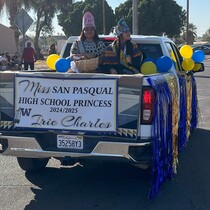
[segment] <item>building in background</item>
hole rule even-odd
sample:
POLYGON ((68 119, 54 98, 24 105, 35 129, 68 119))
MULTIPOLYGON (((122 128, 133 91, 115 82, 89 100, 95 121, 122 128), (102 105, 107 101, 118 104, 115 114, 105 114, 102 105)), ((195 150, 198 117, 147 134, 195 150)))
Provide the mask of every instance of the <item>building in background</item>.
POLYGON ((47 36, 41 36, 39 39, 39 45, 42 50, 43 54, 48 53, 50 45, 53 44, 55 44, 58 55, 59 54, 63 46, 67 40, 67 37, 63 35, 51 35, 47 36))
POLYGON ((60 39, 62 40, 57 40, 57 52, 60 53, 63 47, 67 40, 68 39, 60 39))
POLYGON ((34 46, 33 39, 30 37, 26 35, 23 41, 23 37, 21 34, 19 38, 19 43, 20 53, 22 54, 24 49, 27 45, 28 41, 29 42, 31 43, 31 47, 34 48, 34 46))
POLYGON ((14 54, 18 50, 16 46, 14 32, 13 30, 1 24, 0 25, 0 32, 1 36, 0 41, 0 53, 8 51, 10 54, 14 54))

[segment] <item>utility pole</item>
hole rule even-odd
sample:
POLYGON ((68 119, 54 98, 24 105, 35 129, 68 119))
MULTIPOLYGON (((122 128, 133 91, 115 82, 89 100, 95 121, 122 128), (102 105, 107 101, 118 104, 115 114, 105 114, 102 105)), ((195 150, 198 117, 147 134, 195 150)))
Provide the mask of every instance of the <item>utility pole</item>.
POLYGON ((103 0, 102 4, 103 10, 103 34, 106 34, 106 28, 105 15, 105 0, 103 0))
POLYGON ((186 31, 186 44, 189 44, 189 0, 187 0, 187 18, 186 31))
POLYGON ((138 33, 138 7, 137 0, 133 0, 133 7, 132 5, 133 9, 132 24, 132 30, 134 35, 137 35, 138 33))

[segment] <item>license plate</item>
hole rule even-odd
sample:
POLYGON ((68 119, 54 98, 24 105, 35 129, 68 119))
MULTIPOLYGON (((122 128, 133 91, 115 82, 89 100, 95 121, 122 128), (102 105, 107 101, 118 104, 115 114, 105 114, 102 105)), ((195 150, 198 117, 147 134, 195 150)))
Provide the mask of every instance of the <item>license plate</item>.
POLYGON ((72 135, 57 135, 57 148, 72 149, 83 149, 83 138, 82 136, 72 135))

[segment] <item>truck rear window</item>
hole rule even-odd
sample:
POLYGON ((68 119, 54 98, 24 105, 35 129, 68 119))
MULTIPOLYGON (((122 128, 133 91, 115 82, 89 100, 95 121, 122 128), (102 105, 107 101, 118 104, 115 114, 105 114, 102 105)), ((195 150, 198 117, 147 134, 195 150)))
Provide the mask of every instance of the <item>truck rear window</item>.
MULTIPOLYGON (((162 56, 163 56, 163 54, 161 48, 159 44, 138 44, 138 45, 140 49, 143 54, 143 59, 150 58, 154 59, 155 60, 156 60, 162 56)), ((72 43, 68 43, 66 46, 65 51, 63 55, 64 58, 68 57, 70 54, 70 50, 72 43)), ((112 38, 107 39, 103 38, 102 41, 104 41, 105 45, 107 46, 114 41, 114 38, 110 39, 112 38)))
POLYGON ((162 50, 159 44, 138 44, 140 50, 143 54, 143 59, 150 58, 151 58, 155 60, 156 60, 162 56, 163 56, 162 50))
POLYGON ((70 56, 70 49, 72 45, 72 43, 68 43, 66 46, 63 56, 63 58, 68 58, 66 57, 70 56))

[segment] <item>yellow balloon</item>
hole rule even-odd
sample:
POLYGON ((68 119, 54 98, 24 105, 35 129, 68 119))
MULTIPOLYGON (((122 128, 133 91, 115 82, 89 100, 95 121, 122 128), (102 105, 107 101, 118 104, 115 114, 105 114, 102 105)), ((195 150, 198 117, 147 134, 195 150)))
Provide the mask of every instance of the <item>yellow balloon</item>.
POLYGON ((180 53, 183 58, 191 58, 193 54, 193 52, 192 47, 188 45, 185 45, 180 48, 180 53))
POLYGON ((184 59, 182 62, 182 67, 185 71, 189 71, 193 70, 195 64, 193 60, 190 58, 186 58, 188 59, 184 59))
POLYGON ((152 62, 150 61, 146 61, 148 62, 143 63, 141 67, 141 73, 146 75, 151 74, 157 73, 157 69, 156 65, 152 62))
POLYGON ((60 56, 56 54, 53 54, 49 55, 46 62, 48 67, 51 69, 55 70, 56 69, 55 66, 56 61, 60 58, 60 56))
POLYGON ((199 63, 195 63, 195 64, 192 70, 195 71, 199 71, 201 69, 202 65, 199 63))

